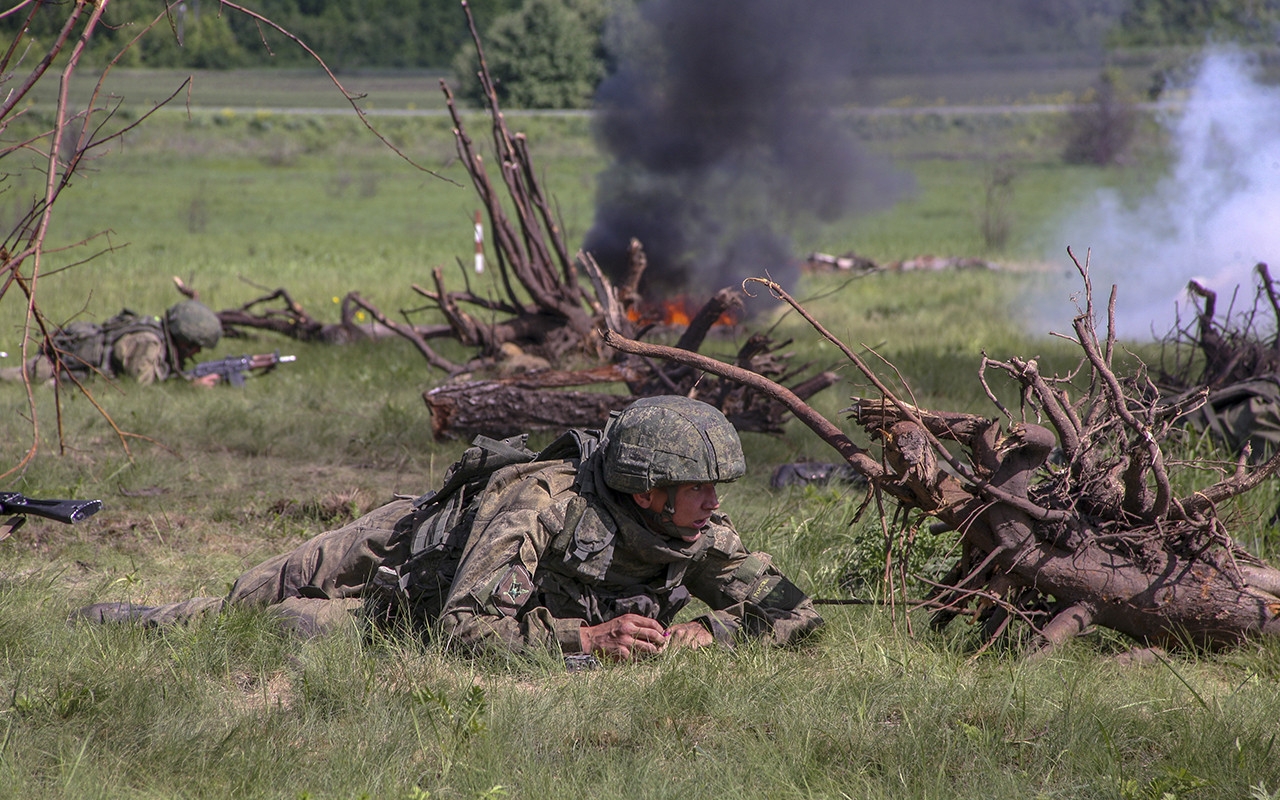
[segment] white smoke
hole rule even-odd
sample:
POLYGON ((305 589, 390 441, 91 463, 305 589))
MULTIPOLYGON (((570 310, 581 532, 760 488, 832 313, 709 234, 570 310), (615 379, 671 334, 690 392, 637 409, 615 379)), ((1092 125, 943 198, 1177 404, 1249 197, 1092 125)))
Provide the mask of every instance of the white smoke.
POLYGON ((1082 262, 1088 249, 1095 304, 1104 307, 1111 284, 1117 285, 1117 334, 1131 341, 1158 338, 1170 332, 1179 316, 1185 321, 1191 308, 1184 288, 1192 278, 1218 293, 1224 305, 1239 286, 1240 297, 1252 304, 1255 265, 1261 261, 1280 267, 1280 89, 1259 85, 1246 58, 1238 52, 1218 50, 1206 54, 1189 89, 1185 105, 1166 120, 1174 150, 1171 170, 1145 198, 1125 203, 1115 191, 1101 191, 1073 217, 1060 236, 1082 262))

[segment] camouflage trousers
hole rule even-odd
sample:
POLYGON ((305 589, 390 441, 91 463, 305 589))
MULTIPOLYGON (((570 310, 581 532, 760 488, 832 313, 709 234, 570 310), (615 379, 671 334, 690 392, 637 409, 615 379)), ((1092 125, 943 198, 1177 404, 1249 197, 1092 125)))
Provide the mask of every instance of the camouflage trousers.
POLYGON ((41 354, 30 358, 23 365, 0 368, 0 382, 22 382, 24 378, 24 370, 32 384, 39 384, 51 382, 54 376, 53 364, 41 354))
POLYGON ((200 597, 161 606, 135 609, 128 619, 150 626, 177 624, 220 612, 229 605, 269 608, 287 627, 302 635, 317 635, 353 621, 363 602, 363 598, 374 590, 380 575, 395 575, 393 569, 404 562, 409 538, 402 535, 413 520, 412 500, 396 500, 338 529, 320 534, 291 551, 266 560, 241 574, 226 597, 200 597))

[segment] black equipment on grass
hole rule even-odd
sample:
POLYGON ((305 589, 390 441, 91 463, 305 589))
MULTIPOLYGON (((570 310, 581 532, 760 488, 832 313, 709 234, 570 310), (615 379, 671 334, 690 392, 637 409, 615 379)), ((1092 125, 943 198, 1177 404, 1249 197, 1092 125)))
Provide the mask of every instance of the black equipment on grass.
POLYGON ((0 515, 14 515, 7 520, 0 519, 0 541, 22 526, 28 515, 38 516, 69 524, 83 520, 96 513, 102 508, 102 500, 50 500, 30 498, 18 492, 0 492, 0 515))

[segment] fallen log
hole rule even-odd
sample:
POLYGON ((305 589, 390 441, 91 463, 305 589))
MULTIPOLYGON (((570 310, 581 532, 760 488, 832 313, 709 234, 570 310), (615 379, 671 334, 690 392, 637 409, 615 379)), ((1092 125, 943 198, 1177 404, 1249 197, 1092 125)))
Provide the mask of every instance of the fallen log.
MULTIPOLYGON (((568 427, 599 427, 608 417, 608 412, 631 404, 639 395, 626 391, 630 385, 643 384, 651 373, 649 365, 642 361, 624 361, 607 366, 573 371, 539 370, 504 378, 457 381, 440 385, 422 393, 431 415, 433 436, 438 439, 468 438, 477 434, 504 437, 527 431, 562 429, 568 427), (567 387, 613 383, 616 392, 561 391, 567 387)), ((685 393, 716 405, 740 431, 781 434, 788 410, 768 396, 728 382, 709 379, 687 390, 675 385, 668 391, 657 389, 652 394, 685 393)), ((795 385, 796 395, 806 399, 837 382, 834 372, 822 372, 795 385)))
POLYGON ((1214 391, 1247 380, 1280 372, 1280 331, 1276 328, 1280 315, 1280 299, 1266 263, 1258 263, 1255 267, 1256 283, 1252 308, 1236 309, 1234 296, 1225 313, 1218 315, 1218 294, 1194 279, 1187 284, 1187 293, 1196 308, 1195 319, 1185 326, 1180 319, 1164 338, 1166 361, 1160 365, 1160 384, 1168 391, 1181 391, 1201 387, 1214 391))
POLYGON ((1218 294, 1195 280, 1188 282, 1187 294, 1196 310, 1194 322, 1184 325, 1180 318, 1164 338, 1156 385, 1167 402, 1187 405, 1179 420, 1180 425, 1206 433, 1238 455, 1248 448, 1250 461, 1261 462, 1280 449, 1280 329, 1280 299, 1266 263, 1255 265, 1256 284, 1252 308, 1237 309, 1234 295, 1223 314, 1218 313, 1218 294))
POLYGON ((860 274, 868 274, 885 271, 895 272, 914 271, 971 270, 998 270, 1000 266, 980 258, 942 257, 925 255, 914 258, 880 264, 871 259, 851 252, 841 256, 817 252, 812 252, 801 265, 808 272, 846 272, 860 274))
POLYGON ((504 379, 467 381, 442 385, 426 391, 423 396, 431 415, 432 435, 437 439, 468 437, 480 433, 497 438, 503 438, 528 431, 573 428, 602 428, 612 410, 621 409, 633 401, 635 397, 625 394, 573 391, 562 391, 565 387, 605 383, 625 384, 626 379, 635 377, 625 367, 612 366, 573 372, 547 370, 504 379))
MULTIPOLYGON (((282 287, 245 303, 237 308, 225 309, 216 312, 225 334, 232 337, 244 336, 244 329, 268 331, 300 341, 342 344, 360 340, 377 340, 406 335, 406 331, 384 323, 375 317, 365 321, 361 319, 361 311, 367 307, 354 291, 344 296, 340 305, 340 321, 336 323, 324 323, 313 316, 282 287)), ((451 329, 446 325, 428 326, 405 326, 413 336, 423 340, 450 335, 451 329)), ((175 276, 174 281, 180 293, 193 299, 198 299, 198 293, 175 276)))

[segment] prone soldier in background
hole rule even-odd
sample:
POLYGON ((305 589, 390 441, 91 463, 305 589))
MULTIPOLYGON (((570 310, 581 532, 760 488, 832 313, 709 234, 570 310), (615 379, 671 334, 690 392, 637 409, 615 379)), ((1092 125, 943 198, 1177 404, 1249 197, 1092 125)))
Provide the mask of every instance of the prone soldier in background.
MULTIPOLYGON (((55 331, 44 341, 39 354, 27 360, 25 365, 0 370, 0 381, 22 381, 24 368, 31 383, 46 383, 70 375, 81 381, 100 373, 107 377, 130 377, 143 386, 181 375, 182 366, 202 350, 215 347, 222 335, 221 323, 215 312, 198 301, 187 300, 170 307, 163 317, 144 316, 125 310, 103 323, 77 321, 55 331)), ((191 381, 197 385, 210 386, 218 381, 216 377, 191 381)))
POLYGON ((697 647, 758 637, 782 646, 797 643, 823 624, 810 599, 775 567, 769 554, 747 550, 728 517, 720 512, 716 484, 743 476, 746 467, 737 431, 716 408, 685 396, 645 398, 612 415, 604 431, 570 430, 538 454, 523 448, 521 436, 499 442, 482 437, 452 466, 440 490, 416 499, 400 499, 246 571, 225 598, 198 598, 157 608, 105 602, 78 610, 72 619, 164 625, 219 611, 228 603, 270 606, 302 635, 322 632, 355 610, 376 621, 404 620, 468 649, 547 650, 567 656, 597 655, 622 661, 657 654, 669 646, 697 647), (692 597, 705 602, 709 612, 678 625, 673 620, 692 597))

